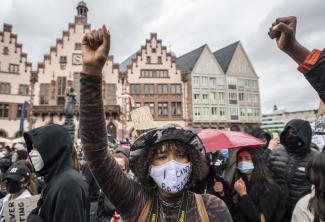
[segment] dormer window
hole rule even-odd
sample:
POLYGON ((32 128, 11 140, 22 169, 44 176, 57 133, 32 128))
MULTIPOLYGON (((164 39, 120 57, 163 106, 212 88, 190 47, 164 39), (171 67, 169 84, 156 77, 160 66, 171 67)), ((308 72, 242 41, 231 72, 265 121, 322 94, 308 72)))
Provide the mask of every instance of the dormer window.
POLYGON ((9 55, 9 48, 8 47, 4 47, 3 49, 3 53, 1 54, 5 55, 9 55))

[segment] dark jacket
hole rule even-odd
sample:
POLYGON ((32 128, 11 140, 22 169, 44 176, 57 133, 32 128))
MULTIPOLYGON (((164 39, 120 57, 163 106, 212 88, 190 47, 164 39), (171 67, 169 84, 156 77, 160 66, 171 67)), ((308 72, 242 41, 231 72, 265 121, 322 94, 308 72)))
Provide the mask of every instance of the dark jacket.
POLYGON ((325 74, 325 50, 323 50, 316 64, 315 65, 312 70, 311 70, 306 74, 305 75, 306 78, 313 87, 317 92, 319 95, 321 100, 325 103, 325 80, 324 82, 325 74))
POLYGON ((284 130, 280 136, 280 140, 282 145, 280 148, 274 150, 270 153, 269 160, 269 166, 277 183, 281 186, 282 189, 286 191, 288 197, 285 217, 284 221, 290 221, 293 210, 295 205, 299 199, 305 195, 310 192, 310 185, 306 177, 305 172, 305 168, 313 153, 310 148, 311 142, 312 129, 307 121, 294 119, 288 122, 284 130), (286 133, 289 127, 293 128, 297 131, 297 135, 303 143, 302 147, 297 147, 297 150, 289 149, 285 141, 286 133))
POLYGON ((36 174, 39 176, 43 176, 45 180, 46 185, 42 192, 42 197, 38 204, 39 204, 41 209, 40 214, 41 218, 45 221, 58 222, 84 222, 88 221, 87 209, 88 197, 88 188, 81 175, 77 171, 73 169, 72 152, 72 143, 70 135, 64 127, 60 125, 53 124, 34 129, 24 134, 28 151, 32 150, 32 143, 39 152, 44 162, 44 168, 36 174))
POLYGON ((281 196, 280 188, 276 186, 264 186, 260 183, 256 190, 253 191, 250 183, 249 183, 244 175, 240 176, 244 179, 247 189, 248 195, 241 197, 238 195, 235 196, 235 206, 232 213, 233 219, 234 222, 259 222, 261 214, 263 214, 266 222, 282 222, 282 216, 284 212, 282 202, 283 200, 281 196))

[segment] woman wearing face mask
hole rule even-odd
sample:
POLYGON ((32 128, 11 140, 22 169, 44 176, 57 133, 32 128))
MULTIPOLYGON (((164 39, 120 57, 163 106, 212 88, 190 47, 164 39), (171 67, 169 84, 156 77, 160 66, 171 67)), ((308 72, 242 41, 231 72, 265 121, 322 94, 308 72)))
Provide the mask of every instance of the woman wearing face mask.
POLYGON ((284 206, 285 202, 281 194, 280 189, 271 176, 267 168, 259 151, 252 148, 245 148, 238 151, 236 164, 237 166, 239 179, 234 183, 234 188, 237 193, 235 200, 235 208, 233 216, 233 220, 236 222, 280 222, 284 213, 285 208, 284 206))
POLYGON ((137 183, 128 178, 111 155, 107 151, 107 133, 102 94, 102 70, 108 56, 110 37, 105 26, 100 30, 87 33, 83 40, 83 70, 81 76, 80 115, 81 137, 85 156, 94 175, 103 192, 114 205, 125 221, 153 222, 178 221, 196 222, 203 221, 228 222, 232 221, 226 205, 219 198, 209 195, 195 195, 187 190, 194 180, 199 179, 199 171, 201 163, 199 151, 196 149, 197 145, 192 143, 196 140, 196 135, 189 131, 172 128, 153 130, 139 137, 133 145, 133 149, 142 149, 142 154, 138 156, 136 173, 141 183, 137 183))
POLYGON ((32 196, 29 190, 28 191, 28 187, 30 183, 31 173, 27 166, 21 165, 23 164, 17 164, 19 165, 14 165, 9 168, 7 172, 5 177, 2 179, 5 181, 6 185, 6 189, 8 193, 1 201, 1 208, 0 213, 1 217, 1 221, 4 221, 4 217, 3 212, 4 206, 8 200, 9 201, 24 198, 32 196))

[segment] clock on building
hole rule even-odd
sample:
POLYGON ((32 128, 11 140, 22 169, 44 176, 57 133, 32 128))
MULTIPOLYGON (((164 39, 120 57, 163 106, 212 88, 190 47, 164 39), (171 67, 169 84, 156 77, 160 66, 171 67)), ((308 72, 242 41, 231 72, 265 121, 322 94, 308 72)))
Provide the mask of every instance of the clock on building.
POLYGON ((73 54, 72 55, 72 64, 75 65, 82 65, 83 61, 82 56, 82 54, 79 54, 75 53, 73 54))

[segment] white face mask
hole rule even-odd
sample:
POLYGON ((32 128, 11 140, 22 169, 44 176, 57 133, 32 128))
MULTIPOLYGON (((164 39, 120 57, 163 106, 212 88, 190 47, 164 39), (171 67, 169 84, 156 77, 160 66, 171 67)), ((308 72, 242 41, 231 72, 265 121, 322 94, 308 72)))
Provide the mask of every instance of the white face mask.
POLYGON ((30 158, 36 172, 39 172, 44 167, 44 163, 42 158, 40 154, 37 150, 33 149, 29 154, 30 158))
POLYGON ((150 174, 150 175, 159 187, 165 191, 169 193, 177 193, 183 190, 184 187, 187 183, 191 174, 192 168, 192 167, 191 163, 182 164, 174 160, 172 160, 162 165, 158 166, 151 165, 150 174))

